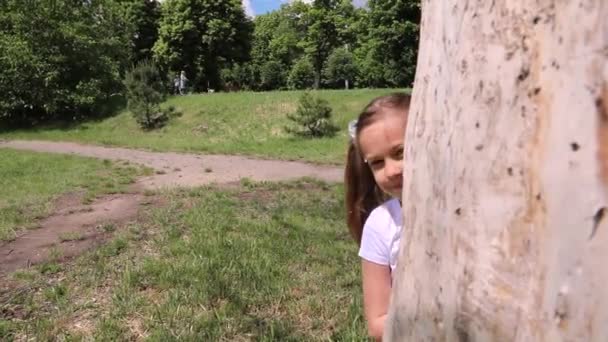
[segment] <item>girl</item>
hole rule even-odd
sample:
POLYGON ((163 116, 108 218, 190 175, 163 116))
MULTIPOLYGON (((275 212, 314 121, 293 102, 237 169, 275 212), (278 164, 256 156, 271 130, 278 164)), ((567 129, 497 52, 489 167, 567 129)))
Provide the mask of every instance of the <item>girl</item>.
POLYGON ((360 246, 359 255, 362 260, 362 267, 364 310, 370 336, 380 341, 384 328, 384 323, 387 315, 392 281, 392 274, 396 266, 402 223, 401 202, 404 137, 410 101, 410 95, 397 93, 377 98, 367 105, 357 120, 349 125, 349 131, 351 135, 345 172, 347 223, 352 236, 360 246))

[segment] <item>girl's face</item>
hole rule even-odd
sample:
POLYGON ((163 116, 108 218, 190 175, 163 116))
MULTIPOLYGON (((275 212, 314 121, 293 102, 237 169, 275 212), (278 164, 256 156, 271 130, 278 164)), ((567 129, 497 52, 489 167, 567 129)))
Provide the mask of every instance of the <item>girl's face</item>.
POLYGON ((367 126, 361 129, 358 135, 358 142, 363 157, 369 166, 378 185, 384 192, 392 196, 400 199, 402 194, 404 137, 406 125, 406 113, 399 109, 384 109, 384 111, 378 119, 367 126))

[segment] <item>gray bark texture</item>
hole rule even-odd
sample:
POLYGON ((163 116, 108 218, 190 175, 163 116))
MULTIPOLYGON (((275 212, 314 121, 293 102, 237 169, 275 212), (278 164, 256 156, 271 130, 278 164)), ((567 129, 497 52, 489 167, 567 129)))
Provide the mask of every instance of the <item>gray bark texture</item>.
POLYGON ((551 0, 526 1, 520 0, 423 0, 420 50, 412 104, 406 135, 403 200, 404 224, 400 254, 385 333, 384 341, 608 341, 608 158, 608 0, 561 1, 551 0))

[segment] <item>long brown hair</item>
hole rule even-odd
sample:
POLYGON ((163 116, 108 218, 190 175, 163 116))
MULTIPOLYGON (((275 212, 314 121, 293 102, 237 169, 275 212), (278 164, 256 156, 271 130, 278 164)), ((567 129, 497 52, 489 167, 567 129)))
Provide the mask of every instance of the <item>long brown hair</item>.
POLYGON ((352 236, 358 244, 360 244, 365 221, 373 209, 384 202, 388 198, 378 186, 369 167, 365 161, 358 147, 358 136, 362 129, 376 121, 380 114, 386 113, 384 109, 403 109, 407 116, 410 104, 410 95, 403 93, 394 93, 389 95, 376 98, 369 103, 360 114, 357 120, 355 136, 349 143, 344 177, 345 179, 345 199, 347 214, 347 225, 352 236))

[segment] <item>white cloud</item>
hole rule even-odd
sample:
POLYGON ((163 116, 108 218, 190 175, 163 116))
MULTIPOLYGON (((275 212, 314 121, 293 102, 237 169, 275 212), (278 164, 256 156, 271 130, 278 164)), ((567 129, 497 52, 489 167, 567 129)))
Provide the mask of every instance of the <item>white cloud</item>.
POLYGON ((242 5, 245 11, 246 15, 251 16, 249 17, 254 17, 255 15, 253 8, 251 4, 251 0, 242 0, 242 5))

